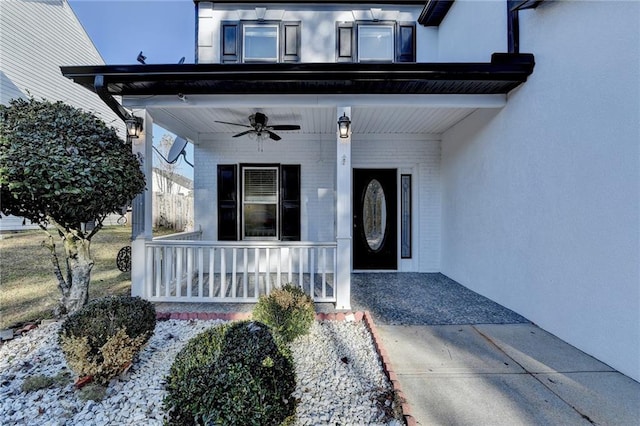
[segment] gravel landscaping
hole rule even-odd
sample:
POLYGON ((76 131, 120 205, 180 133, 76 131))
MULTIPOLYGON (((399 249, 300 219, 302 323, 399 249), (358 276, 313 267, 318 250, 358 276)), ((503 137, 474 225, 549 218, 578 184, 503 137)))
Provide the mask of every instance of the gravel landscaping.
MULTIPOLYGON (((175 356, 188 340, 208 328, 224 322, 219 320, 170 320, 157 323, 154 335, 131 368, 124 376, 110 382, 103 400, 95 401, 81 399, 70 378, 65 384, 30 392, 23 392, 21 388, 25 379, 41 375, 53 377, 67 370, 65 360, 57 344, 58 323, 40 327, 0 346, 0 417, 3 425, 35 424, 40 425, 162 425, 164 420, 162 401, 165 395, 164 381, 175 356)), ((295 425, 385 425, 398 426, 402 424, 398 413, 393 417, 394 408, 392 387, 384 374, 370 334, 362 322, 334 321, 315 321, 308 336, 297 338, 291 346, 296 368, 297 384, 293 395, 298 401, 295 425)))

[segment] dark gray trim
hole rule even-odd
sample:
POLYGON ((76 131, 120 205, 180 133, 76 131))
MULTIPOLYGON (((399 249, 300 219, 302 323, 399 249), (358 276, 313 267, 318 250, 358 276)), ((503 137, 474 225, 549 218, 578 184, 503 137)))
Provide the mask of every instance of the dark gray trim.
POLYGON ((125 121, 133 117, 112 95, 105 84, 105 80, 104 75, 100 74, 95 75, 93 85, 93 91, 102 99, 104 103, 108 106, 124 121, 125 121))
MULTIPOLYGON (((527 80, 534 68, 534 56, 530 54, 515 54, 495 53, 490 63, 294 63, 260 64, 194 64, 69 66, 61 67, 62 74, 92 91, 96 91, 94 84, 95 76, 102 76, 105 103, 112 96, 138 96, 192 94, 486 94, 507 93, 527 80)), ((112 100, 107 105, 114 107, 112 100)))
POLYGON ((455 0, 427 0, 427 1, 418 19, 418 23, 424 26, 439 26, 453 4, 455 0))

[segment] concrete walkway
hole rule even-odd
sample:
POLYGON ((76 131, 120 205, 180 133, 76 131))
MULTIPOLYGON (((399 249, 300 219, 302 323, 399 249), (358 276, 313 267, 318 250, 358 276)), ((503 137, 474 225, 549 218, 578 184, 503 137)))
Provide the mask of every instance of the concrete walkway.
POLYGON ((640 384, 536 326, 517 314, 467 289, 441 274, 354 274, 352 300, 356 308, 371 312, 394 372, 411 407, 411 414, 418 425, 640 425, 640 384))
POLYGON ((382 325, 377 328, 417 424, 422 425, 635 425, 640 424, 640 384, 625 376, 532 324, 397 326, 382 325))

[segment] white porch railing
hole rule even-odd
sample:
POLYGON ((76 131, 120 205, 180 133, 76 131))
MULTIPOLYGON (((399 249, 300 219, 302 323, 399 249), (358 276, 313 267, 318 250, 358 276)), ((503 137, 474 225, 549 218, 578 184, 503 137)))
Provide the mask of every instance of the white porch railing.
POLYGON ((171 235, 145 242, 145 283, 144 296, 147 300, 162 302, 256 302, 259 297, 286 283, 291 283, 300 287, 317 302, 336 302, 336 286, 337 244, 333 242, 320 243, 310 242, 257 242, 241 241, 237 242, 193 241, 201 235, 197 232, 171 235))

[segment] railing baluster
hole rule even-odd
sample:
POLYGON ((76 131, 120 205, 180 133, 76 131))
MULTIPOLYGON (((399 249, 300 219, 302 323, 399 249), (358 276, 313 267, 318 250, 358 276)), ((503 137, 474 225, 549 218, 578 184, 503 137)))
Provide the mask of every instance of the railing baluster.
POLYGON ((182 274, 183 266, 183 247, 176 247, 176 263, 177 267, 175 276, 176 288, 176 296, 181 297, 182 274))
POLYGON ((309 269, 310 285, 309 283, 310 294, 309 294, 311 298, 315 300, 316 299, 315 292, 315 258, 316 250, 312 247, 310 247, 309 250, 310 264, 309 269))
POLYGON ((304 291, 304 276, 303 278, 304 270, 303 251, 303 247, 300 247, 298 251, 299 267, 298 266, 299 278, 299 284, 300 288, 304 291))
POLYGON ((292 263, 293 253, 293 249, 294 248, 290 247, 288 249, 288 283, 292 283, 292 272, 293 274, 292 268, 293 270, 292 263))
POLYGON ((271 291, 271 287, 270 280, 271 274, 270 253, 270 249, 268 246, 265 250, 265 262, 266 266, 265 271, 265 291, 268 295, 271 291))
POLYGON ((215 260, 216 248, 213 247, 209 249, 209 258, 208 256, 209 264, 209 298, 214 298, 214 290, 215 268, 215 260))
POLYGON ((160 247, 152 247, 152 251, 154 259, 154 274, 155 286, 156 290, 154 296, 159 298, 161 295, 161 290, 162 268, 162 256, 161 258, 162 248, 160 247))
POLYGON ((198 297, 203 297, 204 266, 203 257, 203 250, 202 246, 197 248, 198 258, 198 297))
POLYGON ((237 279, 237 248, 235 247, 231 250, 233 250, 232 262, 232 280, 231 284, 232 288, 232 298, 236 299, 237 295, 237 291, 236 287, 237 287, 236 283, 237 279))
POLYGON ((144 294, 150 299, 156 301, 197 301, 206 299, 212 302, 233 301, 253 301, 288 282, 296 284, 316 301, 335 301, 335 278, 337 266, 337 251, 334 243, 293 242, 287 243, 255 241, 247 242, 217 242, 165 239, 147 243, 145 250, 145 268, 146 276, 144 294))
POLYGON ((164 275, 165 293, 165 297, 169 297, 171 294, 170 290, 172 269, 173 265, 173 258, 172 253, 175 247, 164 247, 164 268, 165 272, 164 275))
POLYGON ((281 287, 281 270, 282 252, 283 248, 281 247, 277 247, 277 266, 276 287, 279 288, 281 287))
POLYGON ((226 297, 226 248, 220 248, 220 297, 226 297))
MULTIPOLYGON (((258 297, 259 290, 260 270, 260 263, 261 249, 257 248, 253 248, 254 263, 254 267, 253 271, 254 275, 254 297, 258 297)), ((252 293, 247 293, 248 297, 252 293)))
POLYGON ((326 247, 322 247, 321 251, 322 255, 322 289, 321 293, 323 299, 326 298, 326 267, 327 269, 326 260, 326 247))
POLYGON ((248 249, 246 246, 243 251, 243 298, 247 298, 248 296, 248 249))

